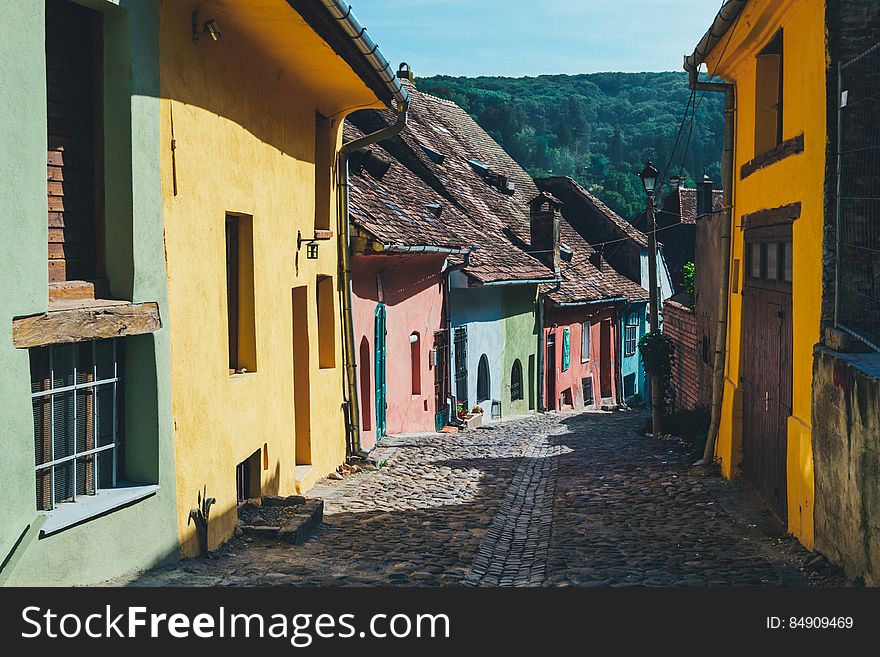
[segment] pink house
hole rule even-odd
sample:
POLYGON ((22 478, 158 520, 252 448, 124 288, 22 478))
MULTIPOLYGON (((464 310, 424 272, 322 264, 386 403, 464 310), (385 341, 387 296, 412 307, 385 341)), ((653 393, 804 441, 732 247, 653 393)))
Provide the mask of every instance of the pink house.
POLYGON ((352 299, 357 353, 361 424, 361 444, 366 449, 371 449, 383 434, 436 431, 437 414, 446 409, 444 364, 445 320, 443 270, 447 255, 394 253, 387 255, 355 255, 352 262, 352 299))
MULTIPOLYGON (((446 278, 451 270, 450 256, 461 258, 469 250, 454 231, 463 227, 463 215, 445 198, 376 145, 351 162, 350 181, 352 272, 352 307, 359 397, 361 446, 370 451, 385 434, 435 431, 447 424, 449 409, 449 331, 446 278)), ((363 133, 351 123, 345 124, 345 140, 355 139, 363 133)))

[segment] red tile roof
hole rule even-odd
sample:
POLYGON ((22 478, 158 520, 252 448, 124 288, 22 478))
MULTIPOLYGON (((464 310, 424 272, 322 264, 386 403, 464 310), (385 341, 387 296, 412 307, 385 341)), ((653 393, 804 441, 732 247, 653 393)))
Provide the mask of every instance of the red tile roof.
MULTIPOLYGON (((352 221, 380 239, 409 244, 475 245, 475 249, 465 273, 479 284, 510 280, 554 280, 555 272, 541 261, 530 245, 529 202, 540 193, 533 180, 466 112, 452 102, 419 92, 411 83, 404 82, 411 97, 408 125, 399 136, 371 147, 393 162, 381 181, 364 171, 352 174, 350 199, 352 221), (439 220, 423 207, 432 202, 443 206, 439 220), (505 180, 516 186, 505 194, 505 180)), ((588 301, 625 296, 639 300, 648 297, 643 289, 617 273, 604 261, 600 272, 589 260, 594 248, 562 219, 562 241, 574 251, 572 262, 561 262, 561 289, 551 294, 553 301, 588 301)), ((345 141, 363 133, 372 132, 395 120, 391 111, 368 110, 354 113, 348 121, 354 125, 346 130, 345 141)), ((451 256, 452 261, 461 262, 461 256, 451 256)))

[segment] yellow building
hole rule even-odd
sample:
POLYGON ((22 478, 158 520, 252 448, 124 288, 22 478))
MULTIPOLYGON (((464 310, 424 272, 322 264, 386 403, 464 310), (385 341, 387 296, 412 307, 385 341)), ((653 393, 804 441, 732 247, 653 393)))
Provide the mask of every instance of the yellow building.
POLYGON ((705 70, 732 85, 732 166, 725 186, 729 194, 731 229, 729 312, 721 420, 715 454, 726 478, 742 474, 799 539, 808 547, 813 547, 814 486, 811 411, 813 349, 820 337, 826 149, 826 84, 825 3, 821 0, 732 0, 723 6, 714 24, 685 65, 692 70, 705 63, 705 70))
POLYGON ((165 247, 167 266, 179 533, 182 557, 194 556, 200 550, 195 526, 187 521, 201 491, 216 499, 210 515, 209 546, 212 550, 233 535, 238 500, 263 494, 288 495, 305 491, 346 459, 344 376, 337 249, 336 165, 345 114, 360 107, 388 107, 401 94, 399 84, 369 40, 351 38, 361 30, 345 4, 330 0, 251 0, 247 2, 205 0, 197 2, 163 2, 158 11, 160 42, 161 165, 165 247))

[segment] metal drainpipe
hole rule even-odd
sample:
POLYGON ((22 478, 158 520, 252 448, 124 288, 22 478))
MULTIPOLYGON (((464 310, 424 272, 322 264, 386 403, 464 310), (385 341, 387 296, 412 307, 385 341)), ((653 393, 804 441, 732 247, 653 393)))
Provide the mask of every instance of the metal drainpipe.
POLYGON ((719 289, 719 307, 713 364, 712 401, 710 426, 703 458, 696 463, 704 466, 714 462, 715 447, 720 426, 720 420, 723 397, 724 372, 726 351, 730 285, 730 267, 732 255, 731 242, 734 172, 734 126, 736 107, 735 85, 728 83, 699 82, 697 67, 688 68, 690 87, 695 90, 707 92, 720 92, 725 94, 725 132, 724 149, 722 155, 722 177, 724 181, 724 205, 725 215, 722 225, 720 252, 727 255, 723 262, 719 289))
POLYGON ((446 313, 446 322, 448 339, 447 350, 447 356, 449 372, 448 383, 447 398, 453 402, 452 408, 451 406, 448 420, 451 425, 456 426, 462 426, 457 415, 457 404, 458 400, 453 391, 453 372, 454 340, 452 322, 451 303, 449 281, 451 274, 456 271, 461 271, 469 266, 471 256, 477 247, 473 246, 464 255, 464 259, 462 264, 449 267, 444 271, 444 290, 446 313))
POLYGON ((362 448, 360 438, 360 422, 357 389, 354 328, 353 323, 350 239, 349 190, 349 159, 352 153, 362 150, 377 142, 396 136, 406 127, 408 115, 408 102, 398 102, 396 122, 392 125, 343 145, 338 155, 338 223, 338 248, 341 255, 342 284, 341 289, 343 312, 343 351, 345 362, 348 418, 350 442, 349 454, 363 458, 368 454, 362 448))

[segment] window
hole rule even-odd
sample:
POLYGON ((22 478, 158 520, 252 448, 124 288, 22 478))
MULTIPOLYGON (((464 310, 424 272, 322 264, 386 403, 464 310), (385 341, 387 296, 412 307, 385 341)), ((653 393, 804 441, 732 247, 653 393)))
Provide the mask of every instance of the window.
POLYGON ((756 60, 755 127, 755 156, 773 149, 782 142, 783 92, 783 37, 781 29, 771 41, 758 55, 756 60))
POLYGON ((479 360, 477 384, 477 401, 479 402, 487 400, 490 398, 490 392, 491 388, 490 383, 490 377, 488 359, 486 354, 483 354, 479 360))
POLYGON ((420 340, 418 332, 414 332, 410 335, 411 369, 411 385, 412 395, 416 396, 421 394, 420 340))
POLYGON ((786 282, 793 282, 793 261, 792 242, 788 241, 783 243, 782 252, 783 261, 782 270, 782 280, 786 282))
POLYGON ((762 260, 763 251, 761 242, 754 242, 748 245, 748 250, 749 266, 748 264, 749 277, 756 279, 762 278, 763 269, 762 260))
POLYGON ((317 291, 316 297, 317 309, 319 364, 319 368, 334 368, 336 364, 336 336, 333 276, 317 276, 317 291))
POLYGON ((316 113, 315 131, 315 229, 320 230, 329 230, 331 219, 330 205, 331 197, 331 183, 332 177, 331 154, 335 152, 335 146, 332 142, 333 137, 331 129, 332 121, 316 113))
POLYGON ((511 401, 522 400, 523 398, 523 385, 522 368, 520 360, 516 359, 513 364, 511 374, 511 378, 510 391, 511 401))
POLYGON ((581 362, 585 363, 589 362, 590 356, 590 333, 591 325, 587 322, 583 322, 581 325, 581 362))
POLYGON ((624 356, 631 356, 635 354, 637 349, 639 324, 639 316, 637 312, 630 312, 627 316, 625 324, 624 339, 624 356))
POLYGON ((121 344, 114 340, 92 341, 30 349, 31 391, 34 419, 36 478, 36 501, 38 510, 53 510, 60 502, 75 502, 78 497, 96 494, 100 489, 113 488, 123 478, 121 452, 121 344))
POLYGON ((260 474, 261 450, 257 450, 252 455, 236 466, 236 481, 237 501, 242 502, 249 499, 259 497, 261 493, 260 474))
POLYGON ((228 365, 230 374, 257 371, 256 354, 255 315, 252 218, 247 216, 227 214, 225 223, 226 237, 227 326, 228 330, 228 365))
POLYGON ((792 283, 792 243, 790 238, 783 241, 747 241, 747 257, 748 275, 750 279, 774 282, 792 283))
POLYGON ((567 327, 563 329, 562 361, 562 371, 568 370, 570 366, 570 329, 567 327))
POLYGON ((102 105, 101 72, 102 18, 100 13, 82 7, 72 2, 46 2, 46 35, 48 160, 48 265, 50 282, 96 279, 99 268, 97 246, 100 240, 98 214, 102 206, 103 190, 96 183, 102 179, 103 156, 99 146, 102 142, 101 109, 102 105))

